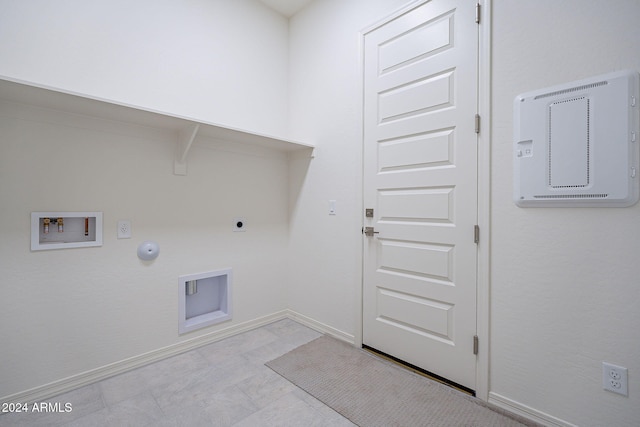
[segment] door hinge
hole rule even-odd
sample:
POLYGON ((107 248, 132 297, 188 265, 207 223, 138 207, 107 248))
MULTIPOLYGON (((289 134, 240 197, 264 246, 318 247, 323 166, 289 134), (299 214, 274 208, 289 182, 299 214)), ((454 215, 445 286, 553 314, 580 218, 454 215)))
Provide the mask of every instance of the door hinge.
POLYGON ((474 129, 476 134, 479 134, 480 132, 480 116, 481 115, 477 114, 475 116, 475 127, 474 129))
POLYGON ((480 234, 480 230, 478 225, 474 225, 474 243, 479 243, 480 234))
POLYGON ((473 354, 476 355, 478 354, 479 348, 479 339, 477 335, 474 335, 473 340, 473 354))
POLYGON ((475 21, 478 25, 480 22, 480 11, 481 7, 480 3, 478 3, 476 4, 475 15, 475 21))

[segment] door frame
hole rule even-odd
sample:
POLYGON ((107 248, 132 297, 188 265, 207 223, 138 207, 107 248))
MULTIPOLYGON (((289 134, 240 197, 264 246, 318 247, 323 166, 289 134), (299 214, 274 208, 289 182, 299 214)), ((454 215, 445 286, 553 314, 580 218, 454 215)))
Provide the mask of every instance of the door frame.
MULTIPOLYGON (((491 147, 491 30, 491 0, 477 0, 480 7, 480 23, 478 43, 478 103, 477 110, 480 117, 480 131, 478 135, 477 178, 478 190, 478 210, 477 215, 480 232, 477 255, 477 288, 476 327, 479 340, 478 353, 476 361, 476 397, 484 401, 488 401, 489 385, 490 320, 490 231, 491 171, 490 167, 491 147)), ((359 74, 360 78, 359 93, 360 99, 364 101, 364 39, 367 34, 403 14, 429 1, 430 0, 417 0, 411 2, 402 8, 360 31, 359 36, 359 74)), ((359 283, 356 293, 356 311, 354 344, 361 348, 363 341, 363 315, 364 259, 364 240, 361 236, 359 283)), ((360 225, 364 227, 364 161, 361 165, 360 220, 360 225)), ((361 124, 360 133, 361 148, 364 155, 364 130, 361 124)), ((361 101, 359 115, 362 123, 364 106, 361 101)))

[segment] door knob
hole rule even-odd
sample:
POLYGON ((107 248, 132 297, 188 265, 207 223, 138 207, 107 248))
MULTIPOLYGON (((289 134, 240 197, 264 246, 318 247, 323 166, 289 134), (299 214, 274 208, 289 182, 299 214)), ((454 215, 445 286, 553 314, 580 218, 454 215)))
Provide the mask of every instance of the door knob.
POLYGON ((380 232, 374 231, 374 227, 364 227, 364 233, 367 237, 371 237, 375 234, 377 234, 380 232))

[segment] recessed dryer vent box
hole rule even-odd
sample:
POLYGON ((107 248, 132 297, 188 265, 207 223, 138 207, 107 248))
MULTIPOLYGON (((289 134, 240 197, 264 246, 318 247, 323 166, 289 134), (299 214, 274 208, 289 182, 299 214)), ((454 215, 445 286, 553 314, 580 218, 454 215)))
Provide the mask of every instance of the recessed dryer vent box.
POLYGON ((639 199, 639 146, 640 142, 639 115, 640 94, 639 73, 632 71, 623 71, 518 95, 514 101, 514 202, 521 207, 622 207, 634 205, 639 199))
POLYGON ((232 272, 230 268, 216 271, 180 276, 178 281, 179 299, 179 335, 232 319, 232 303, 231 292, 232 272))

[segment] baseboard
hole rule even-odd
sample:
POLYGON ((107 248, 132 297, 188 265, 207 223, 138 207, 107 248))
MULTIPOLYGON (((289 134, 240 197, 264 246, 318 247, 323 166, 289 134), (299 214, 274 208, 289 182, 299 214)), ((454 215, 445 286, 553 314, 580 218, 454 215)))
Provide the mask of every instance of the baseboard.
MULTIPOLYGON (((355 336, 330 326, 292 310, 287 309, 265 316, 202 335, 171 345, 59 380, 11 395, 1 397, 0 402, 13 403, 30 403, 44 400, 102 380, 193 349, 287 318, 294 320, 310 328, 355 346, 355 336)), ((488 403, 504 410, 523 417, 534 422, 547 426, 570 427, 577 427, 574 425, 490 391, 488 403)))
POLYGON ((228 337, 254 329, 285 318, 291 318, 300 322, 304 322, 289 314, 288 309, 259 318, 238 324, 168 346, 110 364, 27 390, 0 398, 0 402, 7 403, 30 403, 44 400, 75 389, 143 366, 223 339, 228 337))
POLYGON ((354 335, 349 334, 325 324, 292 310, 285 310, 287 317, 312 329, 353 345, 355 345, 355 339, 354 335))
POLYGON ((498 407, 514 414, 516 414, 542 425, 547 426, 570 427, 577 427, 577 426, 553 416, 537 410, 496 393, 490 391, 488 403, 498 407))

